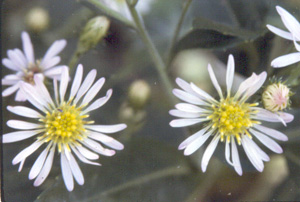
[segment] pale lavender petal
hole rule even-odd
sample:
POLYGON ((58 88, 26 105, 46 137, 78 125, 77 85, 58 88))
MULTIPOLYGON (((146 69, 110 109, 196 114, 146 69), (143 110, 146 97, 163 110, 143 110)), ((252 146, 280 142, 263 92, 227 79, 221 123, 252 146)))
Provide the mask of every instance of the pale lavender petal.
POLYGON ((223 98, 223 96, 221 88, 216 78, 212 68, 210 64, 208 64, 208 71, 212 82, 220 97, 221 98, 223 98))
POLYGON ((83 69, 83 67, 80 63, 77 68, 73 82, 71 89, 71 91, 70 95, 69 100, 73 98, 76 94, 77 93, 81 83, 82 79, 83 69))
POLYGON ((196 118, 200 117, 202 113, 198 113, 186 112, 175 109, 171 110, 169 112, 170 115, 181 118, 196 118))
POLYGON ((205 118, 198 118, 196 119, 177 119, 173 120, 170 122, 170 126, 175 127, 183 127, 192 125, 206 121, 208 120, 205 118))
POLYGON ((84 178, 80 168, 79 168, 78 164, 72 154, 70 154, 70 158, 69 162, 72 173, 75 179, 79 185, 83 185, 84 183, 84 178))
POLYGON ((72 191, 74 188, 74 183, 71 169, 68 161, 64 153, 61 153, 61 164, 62 176, 66 187, 68 191, 72 191))
POLYGON ((118 132, 126 128, 128 126, 125 124, 117 124, 113 125, 86 125, 86 128, 99 132, 108 133, 113 133, 118 132))
POLYGON ((282 30, 271 25, 266 25, 269 30, 275 34, 281 37, 289 40, 293 40, 293 35, 289 32, 282 30))
POLYGON ((296 63, 300 61, 300 53, 298 52, 294 53, 292 53, 275 58, 271 63, 271 67, 272 66, 275 68, 279 68, 283 67, 296 63))
POLYGON ((279 144, 277 143, 273 140, 267 136, 257 131, 250 129, 249 131, 262 143, 271 150, 276 153, 282 153, 283 151, 279 144))
POLYGON ((17 120, 9 120, 8 122, 7 120, 7 125, 12 128, 16 129, 27 130, 41 128, 45 126, 42 125, 33 123, 17 120))
POLYGON ((187 112, 193 112, 195 113, 207 111, 207 110, 191 104, 185 103, 178 103, 180 104, 176 104, 175 107, 176 108, 179 110, 187 112))
POLYGON ((109 89, 107 92, 105 97, 100 98, 96 100, 84 110, 83 110, 81 114, 85 114, 93 110, 97 109, 105 104, 110 98, 112 94, 112 89, 109 89))
POLYGON ((220 137, 221 136, 215 136, 211 142, 206 149, 203 155, 201 165, 202 171, 205 172, 210 159, 212 156, 218 144, 220 137))
POLYGON ((100 90, 104 84, 105 82, 105 77, 104 79, 103 77, 99 79, 89 90, 86 94, 81 104, 82 105, 88 104, 93 98, 94 100, 94 98, 100 90))
POLYGON ((232 85, 235 71, 235 66, 234 59, 233 55, 230 54, 228 58, 227 68, 226 79, 227 93, 230 95, 232 85))
POLYGON ((51 170, 53 162, 54 155, 55 151, 55 146, 53 146, 50 151, 46 160, 39 174, 35 180, 33 185, 36 186, 40 186, 45 180, 49 174, 51 170))
POLYGON ((258 124, 254 125, 254 129, 255 128, 259 130, 267 135, 268 135, 273 138, 283 141, 287 141, 288 139, 288 137, 284 134, 279 131, 266 127, 265 127, 261 125, 256 125, 258 124))
POLYGON ((32 167, 29 173, 29 177, 27 177, 31 180, 37 177, 41 170, 43 166, 49 151, 51 145, 48 145, 38 157, 32 167))
POLYGON ((42 132, 44 130, 32 130, 28 131, 22 131, 14 132, 3 134, 2 139, 3 143, 8 143, 15 142, 30 138, 31 137, 42 132))
POLYGON ((76 150, 76 147, 75 149, 72 145, 71 148, 72 150, 80 160, 85 163, 93 165, 101 166, 102 165, 96 162, 93 162, 88 160, 80 153, 76 150))
POLYGON ((201 105, 205 105, 207 104, 198 97, 194 95, 188 93, 184 91, 177 89, 173 89, 173 91, 172 91, 175 96, 184 101, 192 104, 201 105))
POLYGON ((84 94, 85 94, 92 84, 93 83, 97 73, 98 72, 94 69, 90 71, 86 77, 78 91, 74 101, 75 105, 84 94))
POLYGON ((44 66, 42 66, 43 70, 48 70, 53 68, 51 67, 53 67, 59 63, 61 59, 59 56, 56 56, 50 59, 44 63, 44 66))
POLYGON ((225 147, 225 158, 229 165, 230 164, 232 166, 233 166, 235 165, 231 162, 230 157, 230 147, 229 143, 230 145, 229 141, 226 140, 225 147))
POLYGON ((12 94, 18 90, 20 85, 18 84, 20 83, 16 83, 16 84, 12 86, 7 88, 2 92, 2 96, 4 97, 8 96, 12 94))
POLYGON ((66 40, 57 40, 59 41, 55 41, 47 51, 45 55, 42 60, 41 65, 42 66, 46 66, 44 65, 48 63, 47 62, 62 51, 66 45, 66 40))
POLYGON ((192 135, 186 139, 179 145, 178 149, 181 150, 185 149, 188 145, 201 136, 205 133, 210 126, 205 128, 204 128, 192 135))
POLYGON ((33 63, 34 63, 34 55, 33 46, 31 42, 31 40, 27 32, 22 32, 21 36, 23 44, 23 49, 26 57, 28 61, 28 62, 33 63))
POLYGON ((24 117, 33 118, 40 118, 43 116, 40 113, 30 108, 21 106, 7 106, 7 109, 11 112, 24 117))
POLYGON ((282 20, 287 29, 295 36, 296 36, 299 41, 300 39, 300 25, 299 23, 294 16, 293 16, 288 12, 286 10, 279 6, 276 6, 277 11, 281 17, 282 20))
POLYGON ((62 72, 60 83, 59 93, 60 95, 60 102, 62 103, 64 101, 64 97, 68 86, 69 78, 69 71, 67 67, 65 67, 67 66, 63 67, 62 72))
POLYGON ((242 136, 241 142, 243 146, 245 152, 248 158, 254 167, 260 172, 262 172, 264 167, 262 160, 258 157, 257 158, 257 153, 255 151, 249 143, 247 143, 246 138, 247 138, 246 135, 244 139, 242 136))
POLYGON ((120 150, 124 149, 124 145, 118 141, 113 138, 101 133, 94 132, 90 132, 88 135, 88 137, 101 142, 102 143, 112 148, 113 149, 120 150))
POLYGON ((86 158, 91 160, 95 160, 99 158, 99 155, 94 153, 90 151, 84 147, 80 146, 76 146, 77 150, 86 158))
POLYGON ((10 60, 10 59, 5 58, 3 59, 2 60, 2 64, 6 66, 8 68, 14 71, 20 71, 21 69, 21 68, 10 60))
POLYGON ((62 72, 62 70, 65 66, 63 65, 59 65, 61 66, 57 66, 49 69, 45 71, 44 70, 44 74, 45 76, 50 78, 57 77, 59 76, 59 80, 60 80, 62 72))
POLYGON ((20 162, 24 159, 25 159, 39 148, 44 142, 40 141, 36 141, 29 146, 24 149, 13 159, 12 164, 14 165, 20 162))
POLYGON ((102 155, 109 156, 113 156, 115 153, 115 151, 113 150, 103 148, 100 144, 93 140, 86 138, 82 141, 83 144, 92 150, 102 155))
POLYGON ((19 102, 23 102, 27 100, 27 96, 20 88, 16 93, 16 95, 15 100, 19 102))
POLYGON ((199 137, 189 144, 187 145, 184 151, 184 155, 190 155, 200 148, 206 141, 210 136, 212 134, 208 132, 208 133, 205 134, 199 137))
POLYGON ((242 168, 240 163, 239 156, 236 144, 233 135, 231 139, 232 139, 231 147, 232 151, 231 150, 232 154, 232 158, 234 166, 235 171, 241 176, 242 174, 242 168))

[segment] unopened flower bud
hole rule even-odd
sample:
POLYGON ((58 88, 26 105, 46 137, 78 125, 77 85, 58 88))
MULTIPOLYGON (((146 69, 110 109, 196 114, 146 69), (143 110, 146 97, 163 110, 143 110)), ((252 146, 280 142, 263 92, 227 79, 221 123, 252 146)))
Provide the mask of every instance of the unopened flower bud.
POLYGON ((110 26, 110 20, 106 17, 102 16, 98 16, 89 20, 82 31, 82 32, 79 39, 79 48, 81 48, 83 52, 84 52, 94 47, 106 36, 110 26))
POLYGON ((135 108, 143 108, 149 99, 151 92, 151 90, 149 84, 143 80, 138 80, 134 82, 133 82, 129 88, 129 96, 128 94, 130 104, 135 108))
POLYGON ((25 22, 29 29, 35 32, 41 32, 45 30, 49 27, 49 15, 47 11, 47 10, 44 9, 39 7, 35 7, 37 8, 32 8, 28 13, 25 18, 25 22))
POLYGON ((274 83, 267 86, 262 95, 262 101, 265 109, 269 110, 274 112, 283 110, 287 108, 290 104, 290 97, 292 93, 288 87, 280 82, 276 83, 274 83))

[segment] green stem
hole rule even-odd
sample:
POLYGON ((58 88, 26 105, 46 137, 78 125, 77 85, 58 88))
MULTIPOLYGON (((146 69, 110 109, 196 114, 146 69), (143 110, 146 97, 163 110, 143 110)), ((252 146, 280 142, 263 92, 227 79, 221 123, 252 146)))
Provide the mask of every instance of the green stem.
POLYGON ((177 167, 170 167, 160 170, 132 180, 118 186, 117 186, 105 191, 93 196, 94 197, 90 197, 87 201, 93 201, 100 198, 100 196, 104 196, 111 195, 130 188, 140 186, 143 184, 145 184, 158 179, 167 177, 172 176, 177 176, 184 175, 190 172, 190 169, 187 167, 179 167, 175 166, 177 167))
POLYGON ((170 100, 172 104, 176 104, 176 100, 172 94, 172 85, 167 75, 166 71, 166 67, 156 48, 151 40, 147 31, 139 15, 134 7, 127 4, 132 16, 134 21, 136 25, 137 31, 138 31, 140 35, 142 40, 146 46, 147 49, 155 65, 156 69, 157 70, 166 90, 170 100))
POLYGON ((180 31, 186 14, 190 5, 192 1, 193 0, 186 0, 186 4, 185 2, 183 9, 177 24, 175 30, 174 34, 172 38, 170 47, 169 49, 168 58, 167 62, 168 60, 168 68, 171 61, 172 50, 173 50, 175 43, 176 42, 180 31))
MULTIPOLYGON (((82 4, 83 4, 90 8, 96 12, 102 14, 104 13, 105 14, 114 18, 132 28, 135 29, 135 26, 133 22, 129 20, 118 12, 115 11, 109 8, 102 3, 98 0, 81 0, 82 4)), ((114 0, 110 0, 112 1, 114 0)))

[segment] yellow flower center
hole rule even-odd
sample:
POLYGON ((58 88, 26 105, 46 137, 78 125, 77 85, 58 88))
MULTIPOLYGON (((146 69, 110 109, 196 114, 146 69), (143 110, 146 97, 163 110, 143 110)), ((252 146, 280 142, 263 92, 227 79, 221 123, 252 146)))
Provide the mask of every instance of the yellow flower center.
POLYGON ((76 105, 71 105, 68 103, 64 103, 58 107, 51 112, 47 112, 45 118, 40 121, 45 122, 45 134, 41 138, 45 139, 46 142, 51 141, 57 143, 59 152, 61 152, 62 146, 66 146, 69 151, 69 143, 78 144, 78 140, 82 140, 86 137, 84 125, 87 124, 93 123, 93 121, 84 121, 85 118, 89 117, 89 115, 81 115, 81 111, 82 107, 77 108, 76 105))
POLYGON ((251 139, 251 135, 248 132, 248 128, 252 126, 256 123, 260 123, 257 121, 251 120, 251 115, 252 115, 258 112, 250 108, 253 106, 257 106, 257 103, 252 104, 246 103, 241 103, 238 101, 236 101, 232 98, 227 98, 220 101, 218 105, 212 105, 213 113, 207 118, 211 120, 212 128, 217 128, 218 132, 221 137, 221 141, 224 141, 225 136, 229 142, 231 136, 235 136, 240 145, 241 135, 247 134, 251 139))

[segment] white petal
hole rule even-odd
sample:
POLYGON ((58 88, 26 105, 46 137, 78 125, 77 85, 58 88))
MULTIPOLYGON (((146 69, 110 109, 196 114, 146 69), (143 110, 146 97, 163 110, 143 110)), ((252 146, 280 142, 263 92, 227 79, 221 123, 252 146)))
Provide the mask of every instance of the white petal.
POLYGON ((8 74, 10 75, 6 75, 2 80, 2 85, 13 85, 17 83, 17 82, 21 80, 20 76, 19 76, 15 74, 8 74))
POLYGON ((34 59, 34 55, 33 46, 31 42, 31 40, 27 32, 22 32, 21 36, 23 44, 23 49, 26 57, 28 61, 29 62, 33 64, 35 62, 34 59))
POLYGON ((90 132, 88 136, 88 137, 101 142, 102 143, 112 148, 113 149, 120 150, 124 149, 124 145, 118 141, 113 138, 101 133, 94 132, 90 132))
POLYGON ((10 60, 10 59, 5 58, 3 59, 2 60, 2 64, 8 68, 14 71, 19 71, 22 69, 10 60))
POLYGON ((62 69, 62 73, 60 83, 59 94, 60 92, 60 102, 62 103, 64 101, 64 97, 68 86, 69 78, 69 71, 67 67, 65 67, 62 69))
POLYGON ((247 89, 247 90, 242 98, 243 101, 245 101, 251 96, 259 90, 264 83, 267 77, 267 73, 265 71, 263 72, 262 73, 258 75, 257 80, 253 83, 252 83, 251 87, 247 89))
POLYGON ((25 64, 24 63, 22 59, 23 58, 20 58, 18 54, 13 50, 9 50, 8 49, 7 54, 12 63, 16 64, 14 65, 16 66, 20 69, 23 69, 27 68, 27 65, 25 64))
POLYGON ((19 89, 19 83, 18 83, 14 85, 5 89, 2 93, 3 98, 4 97, 8 96, 12 94, 19 89))
POLYGON ((84 183, 84 178, 80 168, 77 163, 75 159, 71 153, 70 155, 70 162, 69 160, 71 170, 73 175, 75 179, 79 185, 83 185, 84 183))
POLYGON ((196 119, 176 119, 171 121, 170 124, 171 127, 183 127, 192 125, 206 121, 208 120, 205 118, 198 118, 196 119))
POLYGON ((262 172, 264 167, 262 160, 258 157, 256 152, 255 151, 249 143, 247 143, 246 139, 249 137, 245 136, 243 138, 242 136, 241 142, 243 146, 245 152, 248 158, 255 168, 260 172, 262 172))
POLYGON ((3 134, 2 138, 3 143, 8 143, 15 142, 30 138, 31 137, 37 134, 42 132, 44 130, 32 130, 30 131, 22 131, 14 132, 3 134))
POLYGON ((203 113, 196 113, 186 112, 174 109, 172 110, 170 110, 169 113, 170 115, 182 118, 196 118, 201 117, 199 116, 203 113))
POLYGON ((96 100, 84 110, 83 109, 82 114, 85 114, 93 110, 97 109, 105 104, 110 98, 112 94, 112 89, 109 89, 107 92, 105 97, 100 98, 96 100))
POLYGON ((100 90, 105 82, 105 77, 104 79, 103 77, 99 79, 89 90, 83 99, 83 100, 81 104, 81 105, 88 104, 93 98, 94 100, 94 98, 100 90))
POLYGON ((80 153, 76 150, 76 147, 75 149, 72 145, 71 148, 72 150, 80 160, 85 163, 93 165, 101 166, 102 165, 96 162, 93 162, 88 160, 80 153))
POLYGON ((90 151, 84 147, 80 146, 76 146, 76 150, 77 148, 79 152, 86 158, 91 160, 95 160, 99 158, 98 154, 96 154, 90 151))
POLYGON ((230 94, 233 81, 235 69, 235 65, 233 55, 230 54, 228 60, 227 67, 226 82, 227 89, 227 93, 230 94))
POLYGON ((273 140, 267 136, 257 131, 250 129, 249 131, 261 142, 267 147, 271 150, 276 153, 282 153, 283 150, 282 149, 278 143, 277 143, 273 140))
POLYGON ((287 141, 288 139, 288 137, 284 134, 276 130, 262 126, 263 125, 256 125, 258 124, 254 125, 254 129, 255 128, 268 135, 273 138, 283 141, 287 141))
POLYGON ((100 144, 93 140, 86 138, 82 143, 92 150, 102 155, 109 156, 113 156, 115 153, 115 151, 113 150, 103 148, 100 144))
POLYGON ((242 174, 242 168, 240 163, 239 156, 236 144, 234 138, 235 137, 232 137, 232 141, 231 145, 232 151, 231 150, 232 154, 232 158, 234 166, 235 171, 241 176, 242 174))
POLYGON ((22 161, 20 163, 18 170, 18 172, 22 172, 21 171, 25 162, 26 158, 22 159, 22 161))
POLYGON ((208 71, 212 82, 220 97, 221 98, 223 98, 223 96, 221 88, 217 80, 210 64, 208 64, 208 71))
POLYGON ((213 154, 216 148, 220 138, 220 136, 215 136, 211 142, 208 146, 203 155, 202 161, 201 164, 202 171, 205 172, 207 168, 207 166, 211 157, 213 154))
POLYGON ((192 83, 191 82, 191 86, 194 91, 201 97, 211 102, 213 101, 216 102, 216 100, 207 93, 194 84, 192 83))
POLYGON ((29 179, 31 180, 37 177, 41 170, 43 166, 47 156, 48 152, 50 148, 48 145, 38 157, 32 167, 29 173, 29 179))
POLYGON ((191 87, 191 85, 187 82, 180 78, 176 78, 176 80, 175 80, 178 86, 188 93, 193 94, 191 95, 197 96, 197 95, 193 90, 191 87))
POLYGON ((204 128, 192 135, 186 139, 179 145, 178 149, 181 150, 185 149, 187 146, 188 145, 198 138, 199 137, 203 135, 207 130, 210 126, 209 126, 205 128, 204 128))
POLYGON ((74 183, 71 169, 68 161, 64 153, 61 153, 61 164, 62 176, 66 187, 68 191, 72 191, 74 187, 74 183))
POLYGON ((229 165, 230 164, 232 166, 233 166, 235 165, 231 162, 230 157, 230 150, 229 143, 230 145, 229 141, 226 140, 225 147, 225 158, 229 165))
POLYGON ((40 113, 30 108, 21 106, 7 106, 7 109, 11 112, 24 117, 33 118, 40 118, 43 116, 40 113))
POLYGON ((266 25, 269 30, 277 35, 281 37, 289 40, 293 40, 293 37, 291 33, 280 29, 275 27, 271 25, 266 25))
POLYGON ((31 85, 24 82, 23 81, 20 85, 20 87, 23 93, 25 94, 28 101, 37 108, 42 111, 45 111, 45 107, 43 106, 47 103, 45 101, 41 101, 36 95, 37 94, 33 93, 35 90, 31 85))
POLYGON ((117 124, 113 125, 87 125, 86 128, 99 132, 108 133, 113 133, 118 132, 126 128, 128 126, 125 124, 117 124))
POLYGON ((35 74, 34 77, 34 81, 36 85, 36 89, 40 95, 42 95, 47 102, 53 106, 54 106, 54 102, 53 102, 51 97, 45 85, 44 84, 43 79, 37 74, 35 74))
POLYGON ((14 165, 20 162, 24 159, 25 159, 39 148, 44 142, 40 141, 35 141, 35 142, 31 144, 31 145, 24 149, 13 159, 12 164, 14 165))
POLYGON ((295 36, 296 36, 299 41, 300 38, 300 25, 299 23, 294 16, 293 16, 288 12, 286 10, 279 6, 276 6, 277 11, 281 17, 282 20, 287 29, 295 36))
POLYGON ((75 98, 74 103, 76 104, 83 95, 85 94, 92 84, 93 83, 97 73, 98 72, 94 69, 90 71, 86 77, 78 91, 78 92, 75 98))
POLYGON ((64 48, 66 45, 66 40, 57 40, 59 41, 55 41, 47 51, 45 55, 42 60, 41 65, 41 66, 45 66, 45 64, 47 64, 50 59, 51 61, 52 57, 53 57, 60 53, 64 48))
POLYGON ((194 113, 203 112, 207 110, 194 105, 185 103, 178 103, 180 104, 176 104, 175 107, 176 108, 179 110, 187 112, 192 112, 194 113))
POLYGON ((12 128, 17 129, 28 130, 33 129, 42 128, 43 126, 41 125, 28 122, 17 120, 9 120, 8 122, 7 120, 7 125, 12 128))
POLYGON ((51 170, 53 162, 54 155, 55 151, 55 147, 53 146, 50 151, 46 160, 39 174, 35 180, 33 185, 36 186, 40 186, 42 184, 49 174, 51 170))
POLYGON ((71 91, 70 95, 69 100, 75 96, 80 86, 82 80, 83 68, 83 67, 80 63, 77 68, 75 76, 73 82, 71 89, 71 91))
POLYGON ((254 149, 256 154, 258 155, 259 159, 263 160, 264 161, 270 161, 270 159, 268 155, 251 139, 250 138, 246 138, 248 143, 251 147, 251 149, 254 149))
POLYGON ((300 53, 298 52, 294 53, 292 53, 275 58, 271 63, 271 67, 272 66, 275 68, 279 68, 287 66, 295 63, 300 61, 300 53))
POLYGON ((59 63, 61 59, 59 56, 56 56, 46 61, 42 67, 44 70, 52 69, 52 67, 53 67, 59 63))
POLYGON ((25 102, 27 99, 27 95, 20 89, 19 89, 16 94, 15 99, 16 101, 21 102, 25 102))
POLYGON ((194 95, 188 93, 184 91, 177 89, 175 89, 172 91, 175 96, 182 100, 192 104, 201 105, 205 105, 206 103, 199 98, 194 95))
POLYGON ((61 66, 57 66, 49 69, 45 71, 44 70, 44 74, 45 76, 50 78, 57 77, 59 76, 59 80, 60 80, 62 72, 62 70, 65 66, 63 65, 59 65, 61 66))
POLYGON ((59 104, 58 97, 58 88, 57 79, 53 79, 53 87, 54 91, 55 99, 57 106, 59 104))
POLYGON ((291 114, 283 112, 278 112, 278 115, 281 116, 279 117, 283 119, 285 123, 289 123, 293 121, 294 120, 294 116, 291 114))
POLYGON ((293 120, 293 115, 286 113, 280 112, 282 113, 276 113, 260 108, 254 108, 258 110, 258 113, 253 118, 260 120, 271 122, 282 122, 286 127, 286 122, 289 122, 293 120))
POLYGON ((187 146, 185 150, 184 151, 184 155, 191 155, 193 153, 203 145, 210 136, 212 134, 209 132, 199 137, 189 144, 187 146))

